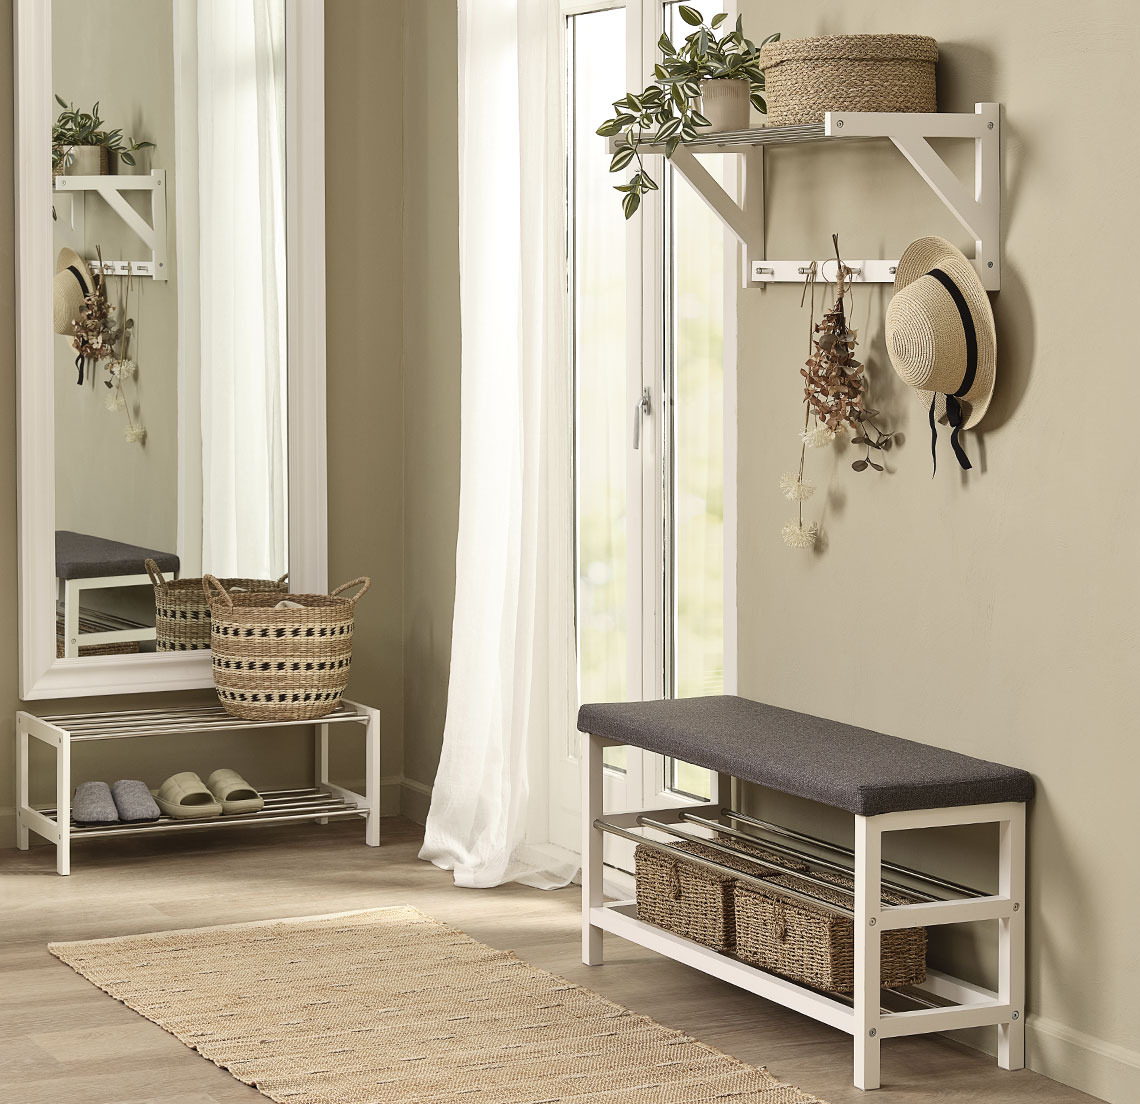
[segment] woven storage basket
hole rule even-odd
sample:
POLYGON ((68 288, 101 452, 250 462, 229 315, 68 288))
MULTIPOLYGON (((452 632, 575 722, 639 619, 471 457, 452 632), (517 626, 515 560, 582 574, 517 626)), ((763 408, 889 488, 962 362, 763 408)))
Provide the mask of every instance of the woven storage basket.
MULTIPOLYGON (((731 951, 734 943, 733 895, 734 878, 694 863, 690 863, 644 845, 635 848, 635 880, 638 918, 716 950, 731 951)), ((770 867, 731 856, 701 844, 678 842, 674 847, 732 867, 760 878, 777 872, 770 867)), ((806 870, 797 860, 784 858, 764 849, 734 840, 732 846, 761 860, 766 859, 806 870)))
POLYGON ((227 591, 215 577, 206 574, 201 582, 210 605, 214 681, 221 703, 228 713, 244 719, 272 721, 317 719, 335 709, 349 679, 355 604, 371 585, 364 576, 344 584, 328 595, 290 594, 287 600, 300 608, 274 608, 283 596, 276 593, 236 593, 227 591), (344 591, 359 584, 360 590, 350 598, 341 596, 344 591))
MULTIPOLYGON (((145 566, 154 588, 155 603, 156 647, 157 651, 203 650, 210 648, 210 609, 204 593, 202 578, 189 578, 165 580, 154 559, 146 559, 145 566)), ((277 580, 231 578, 219 580, 225 589, 256 593, 265 592, 283 595, 287 592, 288 573, 277 580)))
MULTIPOLYGON (((854 919, 832 913, 779 893, 780 885, 800 890, 839 904, 850 904, 851 896, 787 874, 769 879, 773 889, 766 891, 737 882, 734 887, 735 953, 743 961, 822 990, 848 994, 854 990, 854 919)), ((919 928, 885 931, 881 938, 881 985, 888 988, 921 984, 925 979, 926 929, 919 928)), ((844 875, 815 872, 815 876, 850 889, 854 880, 844 875)), ((910 904, 914 898, 884 890, 882 901, 888 904, 910 904)))
POLYGON ((831 36, 776 41, 763 46, 759 61, 764 70, 768 127, 822 122, 826 111, 911 112, 936 112, 935 64, 938 57, 937 42, 930 37, 915 35, 884 34, 872 35, 831 36))

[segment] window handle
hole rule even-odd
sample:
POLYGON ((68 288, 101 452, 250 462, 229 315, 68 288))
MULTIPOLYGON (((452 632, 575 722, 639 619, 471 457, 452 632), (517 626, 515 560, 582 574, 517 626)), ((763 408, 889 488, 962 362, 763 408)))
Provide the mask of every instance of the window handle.
POLYGON ((638 451, 640 447, 642 417, 652 413, 651 392, 649 387, 645 386, 642 390, 641 396, 634 409, 633 426, 633 448, 638 451))

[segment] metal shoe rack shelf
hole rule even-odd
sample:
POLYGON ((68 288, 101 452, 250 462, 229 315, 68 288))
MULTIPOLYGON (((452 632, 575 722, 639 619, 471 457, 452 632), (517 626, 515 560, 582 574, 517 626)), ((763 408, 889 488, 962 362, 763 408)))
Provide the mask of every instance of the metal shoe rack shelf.
POLYGON ((334 712, 316 721, 249 722, 230 716, 218 705, 172 709, 138 710, 39 717, 23 711, 16 713, 17 757, 17 846, 27 851, 33 831, 56 846, 56 869, 60 875, 70 874, 71 844, 77 840, 290 823, 327 822, 335 819, 364 818, 366 845, 379 846, 380 732, 378 709, 343 701, 334 712), (312 786, 263 793, 266 806, 258 813, 186 821, 162 816, 158 821, 134 824, 84 826, 73 823, 71 811, 73 745, 98 741, 300 727, 314 727, 314 777, 312 786), (346 724, 362 725, 366 748, 365 792, 360 794, 328 781, 328 740, 331 727, 346 724), (55 750, 55 807, 37 809, 30 804, 29 753, 33 738, 55 750))

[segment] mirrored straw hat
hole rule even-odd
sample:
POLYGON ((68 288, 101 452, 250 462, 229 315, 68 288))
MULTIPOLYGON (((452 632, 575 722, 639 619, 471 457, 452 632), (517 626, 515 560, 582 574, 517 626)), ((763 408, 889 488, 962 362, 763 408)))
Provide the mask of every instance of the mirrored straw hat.
POLYGON ((63 248, 58 255, 53 283, 53 329, 56 334, 71 336, 75 333, 74 324, 85 306, 85 298, 91 291, 92 282, 87 264, 75 251, 69 248, 63 248))
POLYGON ((885 342, 892 364, 902 380, 915 389, 921 402, 928 409, 935 466, 938 421, 950 424, 952 449, 963 470, 972 467, 960 440, 960 432, 976 426, 985 415, 994 390, 996 362, 996 330, 989 298, 970 260, 945 239, 931 235, 910 243, 898 264, 893 295, 886 313, 885 342))

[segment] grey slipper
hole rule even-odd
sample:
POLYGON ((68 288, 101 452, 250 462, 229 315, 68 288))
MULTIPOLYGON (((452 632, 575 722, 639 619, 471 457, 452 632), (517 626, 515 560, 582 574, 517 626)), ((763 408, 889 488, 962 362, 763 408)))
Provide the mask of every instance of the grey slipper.
POLYGON ((101 781, 89 781, 78 784, 72 803, 72 818, 78 825, 105 825, 119 823, 119 816, 110 789, 106 783, 101 781))
POLYGON ((145 784, 138 780, 118 780, 111 786, 111 794, 120 819, 124 823, 152 822, 158 820, 161 814, 159 809, 145 784))

